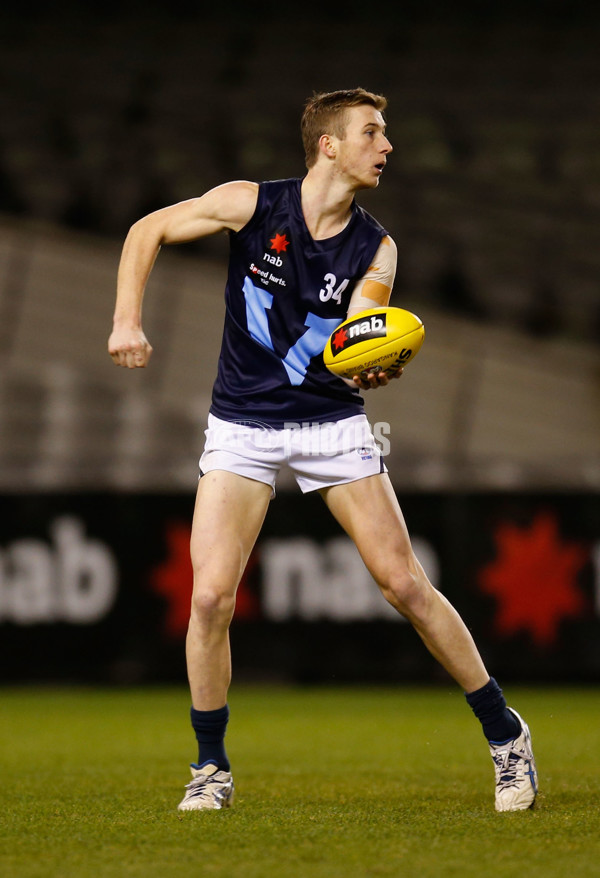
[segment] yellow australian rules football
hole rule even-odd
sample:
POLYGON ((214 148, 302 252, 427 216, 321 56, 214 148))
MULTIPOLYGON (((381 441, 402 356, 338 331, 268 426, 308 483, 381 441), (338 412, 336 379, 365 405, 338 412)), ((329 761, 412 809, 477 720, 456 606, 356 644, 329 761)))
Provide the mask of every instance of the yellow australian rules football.
POLYGON ((421 348, 425 334, 423 322, 418 316, 407 310, 396 307, 386 307, 366 310, 341 323, 328 338, 323 354, 324 365, 332 372, 342 378, 351 378, 364 372, 384 372, 391 375, 412 360, 421 348))

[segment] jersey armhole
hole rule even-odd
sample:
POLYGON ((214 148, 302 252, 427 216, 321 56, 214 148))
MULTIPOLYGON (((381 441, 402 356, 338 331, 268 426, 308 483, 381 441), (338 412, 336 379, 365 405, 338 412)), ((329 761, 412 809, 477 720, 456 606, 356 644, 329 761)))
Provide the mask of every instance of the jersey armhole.
POLYGON ((258 195, 256 205, 253 214, 245 225, 237 232, 229 230, 230 238, 237 238, 244 235, 242 234, 247 230, 251 230, 258 220, 263 212, 265 196, 265 188, 264 183, 258 183, 258 195))

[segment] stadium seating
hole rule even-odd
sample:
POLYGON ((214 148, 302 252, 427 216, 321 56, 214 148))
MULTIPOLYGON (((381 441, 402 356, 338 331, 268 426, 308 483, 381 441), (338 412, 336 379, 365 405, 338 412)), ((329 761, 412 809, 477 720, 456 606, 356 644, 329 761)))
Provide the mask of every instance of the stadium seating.
POLYGON ((359 5, 349 2, 343 17, 323 12, 318 29, 308 15, 293 26, 265 4, 232 15, 180 0, 165 7, 154 3, 89 6, 65 3, 68 14, 56 16, 51 9, 2 17, 3 45, 0 62, 0 334, 3 375, 0 387, 0 480, 3 486, 127 484, 162 488, 180 480, 187 485, 200 442, 213 373, 205 371, 198 350, 214 365, 220 325, 223 245, 211 241, 160 256, 145 317, 156 348, 152 370, 127 376, 112 367, 105 351, 120 242, 130 223, 149 210, 194 195, 233 176, 258 179, 304 173, 297 118, 310 91, 359 84, 385 93, 390 100, 389 133, 396 149, 379 190, 361 198, 398 240, 400 257, 394 300, 426 317, 427 351, 399 390, 397 412, 382 395, 369 400, 374 417, 393 423, 396 473, 407 484, 508 484, 514 481, 584 485, 598 483, 598 375, 600 239, 600 153, 593 107, 598 101, 597 21, 558 10, 538 18, 511 3, 493 17, 458 12, 460 2, 432 20, 427 2, 399 7, 377 34, 363 33, 359 5), (420 414, 409 427, 401 411, 414 408, 420 414))
MULTIPOLYGON (((17 306, 5 311, 3 379, 0 388, 0 484, 4 490, 128 488, 146 490, 193 489, 219 349, 225 267, 222 258, 185 254, 185 247, 163 250, 147 292, 144 323, 154 350, 149 369, 128 371, 114 367, 105 349, 111 323, 119 242, 26 221, 0 223, 0 254, 5 265, 25 253, 17 306)), ((367 414, 392 444, 388 465, 402 488, 598 487, 600 483, 600 410, 597 404, 597 376, 600 372, 600 353, 595 346, 569 340, 533 339, 521 331, 481 324, 481 320, 452 315, 407 296, 401 304, 419 312, 428 328, 424 350, 395 387, 367 395, 367 414)))

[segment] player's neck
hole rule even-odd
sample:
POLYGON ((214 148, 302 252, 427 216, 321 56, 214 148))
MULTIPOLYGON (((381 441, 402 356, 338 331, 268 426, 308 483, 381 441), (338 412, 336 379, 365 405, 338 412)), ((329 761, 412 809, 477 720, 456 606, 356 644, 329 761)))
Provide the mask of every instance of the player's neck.
POLYGON ((318 172, 317 168, 311 168, 302 182, 301 199, 304 218, 309 232, 315 240, 330 238, 341 232, 346 226, 350 220, 352 203, 354 199, 354 191, 318 172))

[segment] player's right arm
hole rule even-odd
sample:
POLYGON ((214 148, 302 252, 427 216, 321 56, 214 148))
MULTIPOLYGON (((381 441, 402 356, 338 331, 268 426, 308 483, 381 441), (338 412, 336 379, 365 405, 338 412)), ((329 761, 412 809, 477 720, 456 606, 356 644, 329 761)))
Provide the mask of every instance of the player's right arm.
POLYGON ((130 229, 124 244, 118 272, 117 293, 112 332, 108 345, 109 353, 116 364, 130 368, 144 367, 148 363, 152 349, 142 329, 142 306, 145 288, 161 245, 189 242, 225 230, 239 231, 251 218, 255 210, 258 196, 258 184, 245 181, 234 181, 215 188, 198 198, 191 199, 154 212, 137 221, 130 229))
MULTIPOLYGON (((351 297, 347 317, 352 317, 364 310, 381 307, 386 307, 389 303, 396 272, 397 258, 397 246, 390 236, 386 235, 382 239, 374 258, 373 263, 356 285, 351 297)), ((386 372, 372 373, 368 375, 356 375, 352 380, 353 384, 365 390, 387 385, 390 381, 386 372)), ((403 371, 400 367, 392 377, 400 377, 403 371)))

